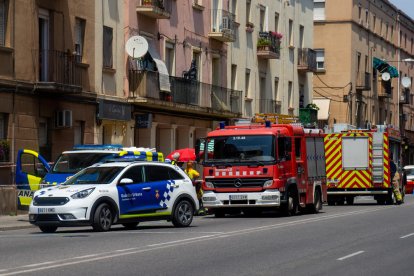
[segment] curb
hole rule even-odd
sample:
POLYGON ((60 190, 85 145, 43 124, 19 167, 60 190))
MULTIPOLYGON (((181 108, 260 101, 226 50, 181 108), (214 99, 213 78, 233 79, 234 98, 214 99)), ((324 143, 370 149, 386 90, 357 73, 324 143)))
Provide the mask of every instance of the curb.
POLYGON ((2 232, 14 230, 18 230, 25 229, 34 228, 37 226, 31 225, 28 221, 28 225, 12 226, 0 226, 0 232, 2 232))

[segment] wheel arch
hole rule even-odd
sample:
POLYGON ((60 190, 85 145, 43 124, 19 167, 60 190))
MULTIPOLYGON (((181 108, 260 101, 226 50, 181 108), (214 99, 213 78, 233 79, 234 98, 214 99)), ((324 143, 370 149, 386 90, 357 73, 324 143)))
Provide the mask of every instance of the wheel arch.
POLYGON ((90 221, 93 222, 93 217, 95 212, 97 208, 100 204, 105 203, 109 205, 113 211, 114 219, 113 223, 114 223, 118 220, 119 214, 119 209, 116 203, 112 198, 105 196, 96 200, 93 205, 91 209, 90 216, 90 221))
POLYGON ((184 199, 189 201, 192 206, 194 210, 195 213, 196 211, 196 204, 192 197, 190 195, 186 194, 182 194, 177 197, 171 210, 171 213, 174 214, 174 209, 175 211, 176 206, 180 201, 184 200, 184 199))

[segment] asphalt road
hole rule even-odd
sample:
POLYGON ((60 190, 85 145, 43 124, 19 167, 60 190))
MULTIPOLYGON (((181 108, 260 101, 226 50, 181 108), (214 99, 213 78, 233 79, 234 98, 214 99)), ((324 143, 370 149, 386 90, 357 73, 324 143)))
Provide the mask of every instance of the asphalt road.
POLYGON ((320 214, 289 217, 282 217, 278 214, 267 214, 257 217, 234 216, 218 219, 211 216, 197 217, 190 228, 175 228, 168 222, 149 222, 141 224, 137 230, 125 230, 119 226, 114 226, 112 231, 105 233, 95 233, 89 228, 60 228, 56 234, 43 234, 37 228, 0 232, 0 275, 16 275, 20 274, 41 275, 222 275, 413 275, 412 261, 414 257, 414 196, 406 196, 406 203, 400 206, 379 206, 367 198, 358 199, 354 206, 325 206, 320 214))

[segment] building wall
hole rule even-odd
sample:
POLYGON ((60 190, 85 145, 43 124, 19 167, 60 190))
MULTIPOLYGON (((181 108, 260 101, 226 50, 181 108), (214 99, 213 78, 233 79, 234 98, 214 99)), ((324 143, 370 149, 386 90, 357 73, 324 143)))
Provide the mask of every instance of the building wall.
MULTIPOLYGON (((230 1, 230 5, 236 5, 235 9, 231 7, 236 13, 236 21, 241 24, 237 29, 236 41, 230 45, 231 49, 230 59, 227 66, 228 74, 230 76, 233 64, 237 66, 235 89, 244 91, 243 112, 243 117, 249 117, 259 112, 260 100, 274 100, 281 101, 281 113, 285 114, 292 113, 297 116, 299 112, 299 92, 300 84, 304 86, 304 105, 311 102, 312 96, 312 82, 311 73, 299 74, 297 68, 297 55, 299 46, 299 25, 304 26, 303 48, 313 48, 313 1, 261 1, 251 0, 250 19, 255 27, 252 33, 248 32, 245 27, 248 20, 246 13, 247 6, 245 1, 230 1), (279 59, 262 60, 257 58, 257 42, 260 29, 260 5, 267 10, 267 31, 277 31, 283 35, 279 59), (250 70, 250 94, 246 90, 246 71, 250 70), (289 20, 293 21, 292 42, 289 41, 289 20), (292 98, 289 104, 288 90, 289 82, 292 82, 292 98), (260 78, 264 78, 265 82, 263 87, 265 91, 260 94, 260 78), (276 25, 276 12, 279 16, 277 28, 276 25), (274 86, 278 79, 278 89, 274 86)), ((231 87, 231 80, 229 76, 228 86, 231 87)))

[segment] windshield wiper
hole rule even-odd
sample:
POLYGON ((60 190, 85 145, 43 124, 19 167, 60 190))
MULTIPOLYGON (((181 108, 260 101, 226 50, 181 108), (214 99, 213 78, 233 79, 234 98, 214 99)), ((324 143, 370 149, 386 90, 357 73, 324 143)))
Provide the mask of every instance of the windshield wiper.
POLYGON ((260 161, 254 160, 250 160, 248 161, 253 162, 256 164, 251 164, 247 166, 249 167, 253 167, 264 166, 264 163, 260 161))

